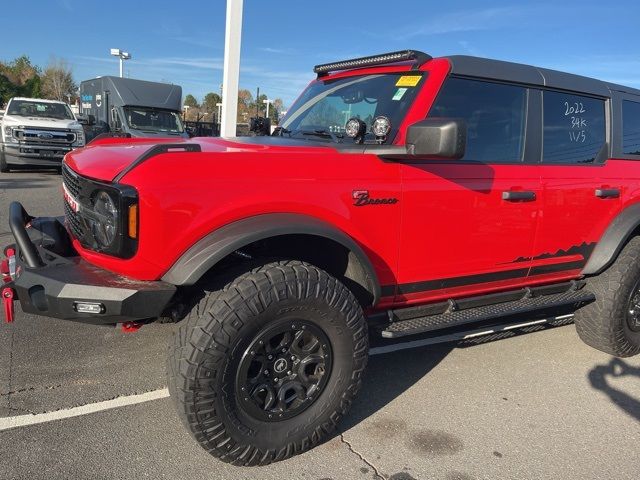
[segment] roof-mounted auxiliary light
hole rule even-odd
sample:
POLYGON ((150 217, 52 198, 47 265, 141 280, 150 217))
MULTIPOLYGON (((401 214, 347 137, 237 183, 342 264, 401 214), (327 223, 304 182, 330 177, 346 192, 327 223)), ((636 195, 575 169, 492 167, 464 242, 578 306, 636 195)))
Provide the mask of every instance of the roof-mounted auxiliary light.
POLYGON ((371 130, 376 138, 377 143, 382 144, 386 139, 391 130, 391 122, 387 117, 383 116, 377 116, 373 121, 371 130))
POLYGON ((313 71, 320 77, 326 75, 330 72, 355 68, 360 68, 379 65, 409 61, 413 60, 413 69, 415 69, 433 58, 431 56, 423 52, 415 50, 404 50, 377 55, 358 58, 318 65, 315 66, 313 71))
POLYGON ((363 142, 364 136, 365 135, 367 126, 365 122, 355 116, 347 121, 345 128, 345 132, 348 137, 353 138, 355 142, 359 144, 363 142))

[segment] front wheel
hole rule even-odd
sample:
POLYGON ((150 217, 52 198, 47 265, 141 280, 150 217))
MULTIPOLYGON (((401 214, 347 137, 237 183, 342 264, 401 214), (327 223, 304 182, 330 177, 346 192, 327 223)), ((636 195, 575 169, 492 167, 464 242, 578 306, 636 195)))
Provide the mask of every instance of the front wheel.
POLYGON ((360 387, 362 374, 367 363, 368 343, 367 329, 361 308, 354 296, 343 284, 322 270, 300 261, 282 261, 270 263, 240 275, 224 286, 216 285, 214 281, 204 288, 203 297, 181 324, 174 338, 168 363, 170 391, 183 421, 200 445, 213 455, 226 462, 245 466, 271 463, 302 452, 318 444, 329 435, 348 408, 360 387))

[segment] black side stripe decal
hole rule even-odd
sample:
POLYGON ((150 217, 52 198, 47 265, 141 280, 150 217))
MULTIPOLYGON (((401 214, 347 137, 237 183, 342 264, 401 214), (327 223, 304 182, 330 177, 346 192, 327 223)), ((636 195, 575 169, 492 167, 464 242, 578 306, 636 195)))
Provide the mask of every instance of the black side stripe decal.
MULTIPOLYGON (((398 285, 397 294, 406 294, 422 292, 478 284, 487 283, 524 277, 528 274, 532 276, 582 268, 585 264, 586 260, 575 261, 556 264, 536 266, 532 268, 530 273, 529 268, 525 268, 496 272, 457 277, 416 282, 398 285)), ((382 286, 382 297, 394 295, 396 288, 392 285, 382 286)))

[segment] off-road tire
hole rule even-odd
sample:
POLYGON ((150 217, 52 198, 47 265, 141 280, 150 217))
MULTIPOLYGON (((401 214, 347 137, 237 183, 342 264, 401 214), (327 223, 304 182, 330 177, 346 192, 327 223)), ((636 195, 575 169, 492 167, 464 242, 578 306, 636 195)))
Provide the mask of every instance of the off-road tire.
POLYGON ((626 244, 613 264, 603 272, 596 276, 589 279, 586 287, 596 295, 596 301, 575 312, 575 320, 576 330, 582 340, 589 345, 606 353, 619 357, 628 357, 640 353, 640 331, 632 330, 627 320, 630 299, 633 293, 640 286, 640 237, 634 237, 626 244))
POLYGON ((167 364, 169 389, 182 421, 201 446, 211 454, 225 462, 243 466, 264 465, 304 452, 326 439, 335 429, 338 422, 348 409, 359 389, 368 356, 368 331, 361 307, 352 293, 340 282, 321 269, 300 261, 275 261, 247 271, 231 279, 210 279, 203 284, 201 299, 179 325, 170 345, 167 364), (332 366, 324 388, 307 408, 291 418, 280 421, 262 421, 248 414, 237 397, 235 380, 241 355, 246 355, 247 348, 265 329, 289 315, 299 317, 319 327, 329 340, 332 355, 332 366))

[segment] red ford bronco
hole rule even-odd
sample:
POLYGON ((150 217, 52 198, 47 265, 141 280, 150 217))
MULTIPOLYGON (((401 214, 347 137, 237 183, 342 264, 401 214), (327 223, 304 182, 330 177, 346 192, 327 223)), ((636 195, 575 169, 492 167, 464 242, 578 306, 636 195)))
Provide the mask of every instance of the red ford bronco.
POLYGON ((295 102, 273 135, 260 137, 176 140, 105 138, 66 155, 63 167, 64 218, 32 218, 18 202, 11 205, 9 221, 16 243, 5 249, 2 296, 8 321, 16 297, 25 313, 98 324, 121 324, 131 330, 155 319, 178 322, 168 357, 168 385, 182 419, 197 441, 214 456, 237 465, 266 464, 305 451, 329 436, 357 394, 367 361, 370 334, 394 338, 510 318, 547 318, 575 312, 576 331, 586 343, 617 357, 640 353, 640 91, 587 78, 529 66, 462 56, 435 58, 417 51, 404 51, 316 66, 317 77, 295 102))

